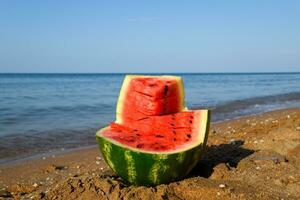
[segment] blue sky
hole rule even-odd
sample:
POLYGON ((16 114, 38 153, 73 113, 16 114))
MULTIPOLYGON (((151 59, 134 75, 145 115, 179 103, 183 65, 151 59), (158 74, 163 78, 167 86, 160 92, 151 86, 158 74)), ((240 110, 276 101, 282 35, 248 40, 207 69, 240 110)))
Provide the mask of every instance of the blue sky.
POLYGON ((269 1, 265 0, 237 1, 194 1, 156 0, 144 1, 140 0, 114 1, 65 1, 1 0, 0 5, 0 72, 84 72, 88 73, 95 72, 264 72, 287 71, 300 71, 300 1, 269 1))

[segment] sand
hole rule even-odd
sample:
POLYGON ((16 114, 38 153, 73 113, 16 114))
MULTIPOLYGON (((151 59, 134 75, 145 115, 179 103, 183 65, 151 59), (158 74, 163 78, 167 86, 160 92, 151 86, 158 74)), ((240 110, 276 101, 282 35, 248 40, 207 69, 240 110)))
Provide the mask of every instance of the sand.
POLYGON ((198 165, 190 175, 184 180, 155 187, 131 186, 126 184, 110 170, 101 157, 97 147, 92 147, 69 152, 42 156, 38 158, 26 160, 0 166, 0 199, 82 199, 159 199, 262 199, 300 199, 300 109, 286 109, 253 116, 249 116, 237 119, 212 124, 206 152, 198 165))

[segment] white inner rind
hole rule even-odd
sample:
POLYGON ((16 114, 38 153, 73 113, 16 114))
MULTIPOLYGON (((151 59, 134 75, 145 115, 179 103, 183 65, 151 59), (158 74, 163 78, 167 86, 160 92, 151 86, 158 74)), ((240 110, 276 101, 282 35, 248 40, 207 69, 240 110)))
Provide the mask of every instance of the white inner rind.
POLYGON ((170 154, 177 153, 191 149, 204 143, 205 138, 208 133, 206 130, 207 130, 207 126, 209 118, 208 119, 209 115, 208 110, 197 110, 196 109, 194 118, 195 120, 193 124, 193 131, 192 136, 193 136, 192 140, 188 142, 183 145, 180 145, 175 149, 163 151, 159 151, 159 152, 155 151, 139 149, 130 146, 125 144, 123 144, 117 141, 102 135, 102 133, 106 130, 110 127, 106 127, 98 131, 96 135, 99 137, 103 138, 108 141, 118 146, 122 146, 133 151, 141 152, 145 153, 154 154, 170 154), (199 117, 197 116, 200 115, 199 117), (197 131, 199 132, 194 132, 197 131))
POLYGON ((181 77, 177 76, 150 76, 132 75, 126 75, 125 77, 121 88, 119 97, 117 102, 116 111, 116 123, 122 124, 122 117, 123 103, 125 100, 127 92, 129 88, 130 81, 135 78, 167 78, 178 81, 177 82, 179 87, 180 97, 180 106, 181 106, 180 110, 182 110, 186 109, 184 106, 184 100, 185 96, 183 82, 181 77))

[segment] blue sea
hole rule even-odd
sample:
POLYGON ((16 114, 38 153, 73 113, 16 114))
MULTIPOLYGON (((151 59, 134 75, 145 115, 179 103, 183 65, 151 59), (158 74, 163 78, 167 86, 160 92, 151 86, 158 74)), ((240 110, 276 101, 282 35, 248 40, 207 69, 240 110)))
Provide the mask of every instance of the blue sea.
MULTIPOLYGON (((95 134, 96 130, 115 120, 115 107, 124 74, 0 74, 0 163, 6 163, 10 161, 61 149, 71 149, 95 145, 95 134)), ((272 110, 300 106, 300 73, 271 73, 261 74, 257 73, 237 74, 225 73, 227 74, 175 74, 182 76, 184 80, 186 95, 186 103, 189 108, 208 108, 213 109, 212 120, 216 122, 251 114, 255 114, 272 110)))

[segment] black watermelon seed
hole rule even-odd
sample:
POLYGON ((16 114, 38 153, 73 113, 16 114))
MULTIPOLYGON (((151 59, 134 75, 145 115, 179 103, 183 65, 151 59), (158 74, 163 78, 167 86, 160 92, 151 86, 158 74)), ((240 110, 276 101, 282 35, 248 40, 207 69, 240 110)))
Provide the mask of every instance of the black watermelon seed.
POLYGON ((186 137, 191 138, 191 135, 189 134, 186 135, 188 136, 186 137))
POLYGON ((173 123, 169 124, 172 126, 175 126, 175 124, 173 123))
POLYGON ((162 135, 155 135, 155 137, 160 138, 164 138, 164 136, 162 135))
POLYGON ((175 130, 171 131, 174 133, 172 134, 176 134, 176 131, 175 130))
POLYGON ((136 145, 137 148, 141 148, 144 147, 144 144, 140 144, 136 145))
POLYGON ((173 141, 176 141, 178 139, 174 138, 173 137, 173 141))
POLYGON ((191 123, 192 123, 192 120, 188 121, 191 123))
POLYGON ((167 95, 169 89, 167 85, 165 85, 164 90, 164 95, 167 95))
POLYGON ((135 132, 139 131, 135 129, 133 131, 135 132))

